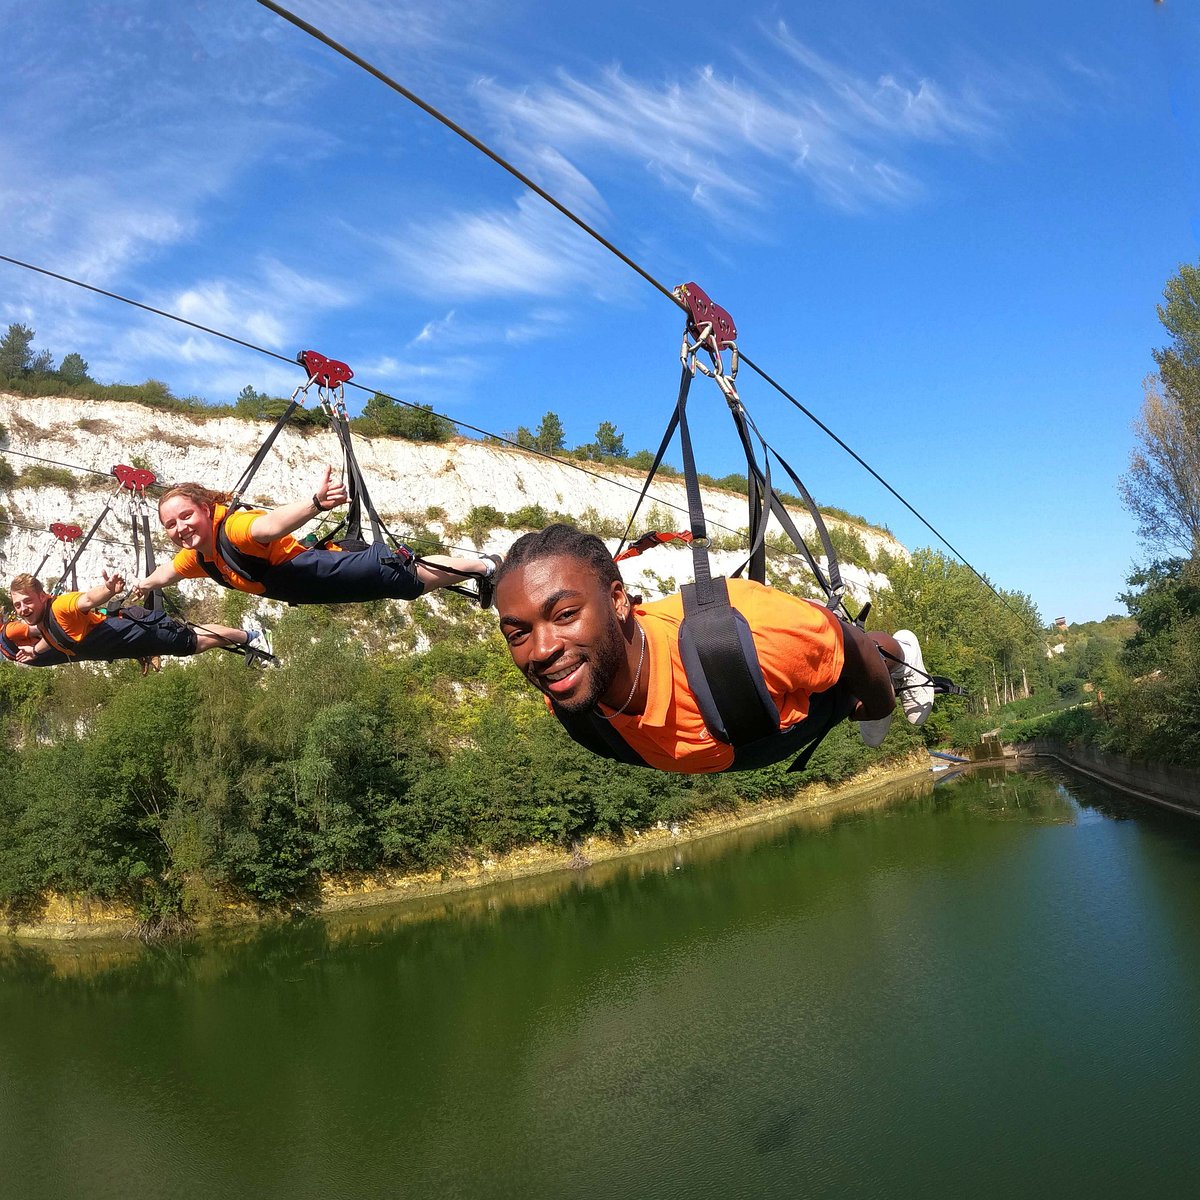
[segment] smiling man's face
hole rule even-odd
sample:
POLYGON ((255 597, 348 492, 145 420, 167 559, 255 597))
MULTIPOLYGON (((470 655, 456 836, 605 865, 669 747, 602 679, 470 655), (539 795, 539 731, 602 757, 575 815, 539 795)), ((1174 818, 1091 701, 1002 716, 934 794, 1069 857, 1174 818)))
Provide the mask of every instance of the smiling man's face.
POLYGON ((600 700, 615 706, 622 701, 609 696, 619 675, 625 679, 619 690, 627 691, 633 673, 619 615, 629 611, 629 601, 621 581, 604 582, 590 565, 572 556, 556 555, 533 560, 504 573, 495 595, 501 629, 514 662, 534 687, 546 694, 558 707, 569 713, 587 711, 600 700))

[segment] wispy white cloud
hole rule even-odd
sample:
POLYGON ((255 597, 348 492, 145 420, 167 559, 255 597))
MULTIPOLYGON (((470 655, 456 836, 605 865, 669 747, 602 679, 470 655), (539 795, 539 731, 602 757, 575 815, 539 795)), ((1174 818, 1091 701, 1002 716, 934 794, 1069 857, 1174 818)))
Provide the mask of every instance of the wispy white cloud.
POLYGON ((820 55, 780 23, 764 33, 770 53, 736 76, 705 65, 676 80, 650 82, 633 78, 614 65, 590 81, 560 71, 555 80, 535 87, 509 88, 488 79, 477 84, 478 95, 498 126, 513 139, 553 147, 565 160, 584 155, 594 164, 599 154, 634 163, 668 189, 713 213, 770 205, 800 178, 825 202, 847 208, 895 204, 922 194, 924 183, 909 154, 915 146, 953 141, 969 147, 996 137, 1001 124, 998 110, 967 83, 943 83, 915 72, 908 78, 895 69, 871 77, 820 55))
POLYGON ((411 285, 428 296, 453 298, 536 297, 559 295, 582 281, 589 271, 610 268, 598 265, 599 257, 581 233, 534 195, 520 195, 510 209, 457 213, 412 229, 404 238, 392 241, 391 249, 411 285))
MULTIPOLYGON (((251 264, 243 277, 201 279, 181 289, 145 298, 150 304, 200 325, 238 338, 290 359, 312 326, 316 314, 333 312, 352 302, 351 293, 326 282, 312 280, 273 260, 268 259, 251 264)), ((117 334, 108 336, 94 363, 102 378, 139 382, 148 372, 162 375, 177 389, 193 391, 216 400, 231 400, 247 382, 259 389, 287 395, 301 381, 300 370, 258 354, 234 343, 178 324, 140 315, 123 322, 117 334)), ((70 330, 53 328, 50 333, 60 347, 95 343, 99 335, 93 321, 110 322, 111 312, 79 319, 70 330)))
POLYGON ((409 341, 409 346, 431 345, 443 342, 448 337, 454 338, 458 332, 455 322, 456 311, 452 309, 446 313, 444 317, 427 322, 416 336, 409 341))
POLYGON ((81 7, 48 0, 8 25, 10 55, 36 66, 22 71, 21 85, 0 92, 0 181, 0 221, 5 243, 31 259, 107 287, 171 249, 196 240, 212 207, 225 202, 248 168, 290 146, 320 156, 330 139, 306 130, 294 106, 310 74, 301 67, 271 74, 258 69, 263 38, 229 26, 227 16, 202 7, 138 5, 81 7))
POLYGON ((499 0, 438 0, 437 4, 422 0, 388 0, 387 4, 365 3, 360 0, 299 0, 288 6, 299 16, 353 50, 398 46, 408 50, 458 44, 469 30, 472 40, 488 23, 492 13, 503 11, 499 0))

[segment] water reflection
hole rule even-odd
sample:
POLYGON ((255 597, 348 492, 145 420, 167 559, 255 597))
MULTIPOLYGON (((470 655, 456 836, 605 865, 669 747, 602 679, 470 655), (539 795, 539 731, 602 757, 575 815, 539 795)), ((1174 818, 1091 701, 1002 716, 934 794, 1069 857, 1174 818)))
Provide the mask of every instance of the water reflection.
POLYGON ((1069 785, 1052 772, 994 765, 957 773, 952 786, 944 786, 941 775, 883 788, 826 808, 794 813, 674 846, 592 864, 581 870, 566 870, 501 882, 472 890, 410 900, 395 904, 267 925, 229 928, 186 941, 147 947, 131 940, 67 942, 0 941, 0 979, 38 985, 109 981, 153 988, 188 981, 205 985, 247 973, 282 984, 295 984, 339 948, 348 953, 383 945, 382 939, 406 930, 419 944, 421 926, 493 924, 506 912, 531 908, 554 915, 587 893, 611 890, 618 905, 634 890, 646 890, 653 879, 684 871, 698 871, 723 859, 740 871, 760 853, 851 824, 899 820, 922 821, 929 817, 1067 823, 1079 819, 1081 805, 1121 820, 1140 812, 1089 779, 1072 777, 1069 785))
POLYGON ((936 788, 932 781, 630 859, 379 910, 220 934, 169 947, 5 945, 0 963, 0 1153, 8 1195, 41 1196, 597 1196, 996 1195, 1122 1195, 1185 1190, 1192 1131, 1200 1113, 1200 825, 1158 812, 1130 812, 1102 789, 1049 770, 1022 772, 988 767, 936 788))

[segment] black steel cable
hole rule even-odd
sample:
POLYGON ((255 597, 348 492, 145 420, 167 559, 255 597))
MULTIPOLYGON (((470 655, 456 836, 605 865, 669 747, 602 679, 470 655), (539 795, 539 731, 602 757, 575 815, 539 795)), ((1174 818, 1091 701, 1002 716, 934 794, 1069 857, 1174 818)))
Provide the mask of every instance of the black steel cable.
MULTIPOLYGON (((679 307, 687 311, 687 306, 667 287, 565 205, 478 138, 419 96, 325 33, 272 0, 256 0, 263 6, 339 54, 424 111, 492 160, 593 238, 679 307)), ((1003 599, 990 582, 926 519, 909 502, 860 456, 743 353, 740 357, 767 382, 795 405, 862 466, 898 500, 999 598, 1003 599)))
MULTIPOLYGON (((0 261, 47 276, 198 330, 291 365, 296 365, 296 360, 219 330, 198 324, 169 311, 151 306, 123 295, 0 253, 0 261)), ((911 505, 840 438, 743 353, 739 356, 771 386, 791 402, 859 463, 939 538, 964 565, 1011 610, 1007 600, 988 580, 911 505)), ((432 414, 481 436, 577 471, 607 484, 640 495, 640 488, 539 449, 522 445, 518 441, 428 408, 432 414)), ((95 475, 112 477, 112 472, 46 458, 1 446, 0 453, 11 454, 95 475)), ((395 403, 414 409, 426 407, 350 380, 349 386, 368 393, 378 394, 395 403)), ((686 507, 652 494, 649 499, 662 507, 687 515, 686 507)), ((735 535, 738 531, 713 520, 713 527, 735 535)), ((473 548, 450 545, 446 548, 474 552, 473 548)), ((148 490, 160 490, 169 485, 158 483, 148 490)), ((418 543, 428 539, 411 539, 418 543)))
MULTIPOLYGON (((245 340, 193 322, 169 311, 151 306, 122 295, 1 253, 0 261, 59 280, 198 330, 294 366, 295 360, 245 340)), ((582 466, 576 462, 533 447, 524 446, 516 440, 428 408, 428 411, 462 429, 580 472, 605 483, 638 494, 639 488, 582 466)), ((347 386, 371 394, 376 394, 405 407, 425 410, 426 406, 392 396, 375 388, 350 380, 347 386)), ((686 514, 686 508, 660 497, 649 497, 665 508, 686 514)), ((738 531, 714 522, 715 527, 729 533, 738 531)), ((76 468, 98 474, 111 474, 88 468, 76 468)), ((0 448, 2 452, 17 454, 21 452, 0 448)))
POLYGON ((47 458, 29 453, 5 447, 0 447, 0 453, 10 454, 40 462, 62 467, 82 473, 87 473, 114 478, 112 471, 101 471, 97 469, 47 458))
POLYGON ((256 1, 333 50, 433 117, 492 160, 597 241, 664 295, 682 308, 686 308, 669 289, 575 213, 482 141, 413 92, 317 28, 271 0, 256 1))
POLYGON ((918 511, 856 452, 825 424, 745 354, 739 351, 740 360, 754 371, 788 400, 834 441, 902 504, 988 587, 995 591, 989 581, 918 511))
MULTIPOLYGON (((0 261, 62 281, 222 339, 294 366, 297 361, 259 345, 181 317, 169 311, 151 306, 110 290, 103 289, 71 277, 0 253, 0 261)), ((432 415, 448 420, 457 427, 571 468, 603 481, 636 493, 638 489, 539 449, 522 445, 515 440, 429 408, 432 415)), ((409 408, 418 409, 426 406, 392 396, 375 388, 350 380, 347 386, 371 394, 378 394, 393 402, 409 408)), ((665 506, 682 511, 686 510, 665 500, 659 500, 665 506)))
MULTIPOLYGON (((34 527, 4 518, 0 518, 0 525, 11 528, 39 534, 49 534, 49 529, 34 527)), ((120 539, 101 535, 97 532, 92 539, 111 545, 127 547, 132 547, 134 543, 120 539)))
POLYGON ((8 256, 0 254, 0 260, 85 289, 92 292, 171 320, 216 337, 272 357, 280 361, 294 365, 294 360, 239 338, 108 290, 8 256))

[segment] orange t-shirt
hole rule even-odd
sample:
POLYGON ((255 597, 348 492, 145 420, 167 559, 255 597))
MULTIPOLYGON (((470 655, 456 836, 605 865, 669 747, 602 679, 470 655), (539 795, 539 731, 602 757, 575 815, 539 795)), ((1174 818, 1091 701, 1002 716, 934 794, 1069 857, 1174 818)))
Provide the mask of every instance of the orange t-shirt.
POLYGON ((37 629, 24 622, 18 621, 11 621, 4 624, 3 631, 5 637, 18 646, 34 646, 40 638, 37 629))
MULTIPOLYGON (((50 610, 58 624, 73 642, 80 642, 91 629, 106 619, 106 614, 97 610, 80 611, 77 604, 85 593, 79 592, 70 592, 54 598, 51 604, 50 610)), ((46 640, 52 645, 57 645, 48 634, 46 640)), ((65 653, 70 647, 58 646, 65 653)))
MULTIPOLYGON (((645 711, 639 715, 615 715, 611 725, 651 767, 675 772, 704 773, 726 770, 735 756, 731 746, 717 741, 709 734, 688 684, 680 654, 678 631, 683 619, 682 595, 676 594, 633 610, 647 638, 648 693, 645 711)), ((843 633, 836 615, 822 606, 745 579, 727 579, 730 602, 749 624, 766 686, 779 711, 783 729, 807 717, 810 697, 835 685, 843 667, 843 633)))
MULTIPOLYGON (((227 517, 228 506, 215 505, 213 515, 214 529, 225 517, 224 530, 233 546, 247 554, 263 559, 273 566, 290 560, 308 548, 290 535, 285 535, 265 545, 256 541, 250 532, 252 524, 266 512, 260 509, 239 509, 227 517)), ((195 550, 185 549, 178 552, 172 559, 174 568, 184 578, 201 578, 209 576, 201 564, 201 557, 195 550)), ((255 594, 263 594, 265 585, 243 578, 233 567, 218 559, 215 564, 219 572, 233 589, 255 594)))

